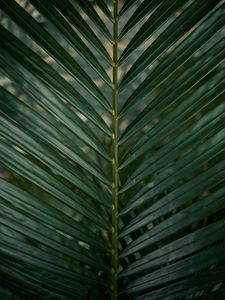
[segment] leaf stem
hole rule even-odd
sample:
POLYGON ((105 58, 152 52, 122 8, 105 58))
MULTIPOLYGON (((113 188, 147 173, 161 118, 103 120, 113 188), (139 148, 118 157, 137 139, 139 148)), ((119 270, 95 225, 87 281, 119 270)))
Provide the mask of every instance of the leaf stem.
POLYGON ((118 285, 117 281, 118 275, 118 182, 119 184, 118 177, 118 0, 114 0, 113 3, 113 77, 112 98, 113 102, 112 109, 112 147, 113 151, 112 158, 112 300, 117 300, 118 296, 118 285))

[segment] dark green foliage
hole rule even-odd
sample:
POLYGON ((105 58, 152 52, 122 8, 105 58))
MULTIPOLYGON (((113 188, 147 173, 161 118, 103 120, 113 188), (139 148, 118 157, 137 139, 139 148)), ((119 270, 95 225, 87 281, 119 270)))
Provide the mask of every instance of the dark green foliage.
POLYGON ((0 277, 5 299, 14 299, 13 293, 23 300, 42 299, 84 300, 125 299, 146 300, 225 299, 225 87, 225 5, 223 0, 159 0, 130 1, 32 0, 26 1, 0 0, 2 22, 0 29, 0 61, 2 86, 0 90, 0 162, 2 167, 0 185, 0 277))

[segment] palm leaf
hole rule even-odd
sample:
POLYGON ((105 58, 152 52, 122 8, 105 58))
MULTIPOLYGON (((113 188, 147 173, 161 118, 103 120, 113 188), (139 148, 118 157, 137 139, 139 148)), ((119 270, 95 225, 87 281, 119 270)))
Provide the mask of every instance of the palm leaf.
POLYGON ((0 182, 0 224, 1 284, 22 299, 143 299, 167 300, 196 299, 224 299, 225 267, 224 242, 225 226, 225 159, 225 74, 224 70, 225 54, 225 8, 224 1, 171 0, 151 1, 82 1, 78 0, 56 1, 29 0, 24 3, 13 0, 1 0, 2 13, 0 62, 3 85, 0 89, 1 101, 0 161, 6 172, 0 182))

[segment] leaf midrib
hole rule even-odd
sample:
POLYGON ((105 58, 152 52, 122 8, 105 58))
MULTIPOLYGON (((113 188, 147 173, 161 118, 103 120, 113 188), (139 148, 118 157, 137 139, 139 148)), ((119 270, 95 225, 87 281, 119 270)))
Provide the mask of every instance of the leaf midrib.
POLYGON ((118 294, 118 287, 117 283, 118 271, 118 222, 117 218, 118 214, 118 0, 114 0, 113 5, 113 41, 112 39, 113 47, 113 59, 112 63, 113 71, 112 101, 112 163, 112 267, 111 271, 112 275, 112 300, 117 300, 118 294))

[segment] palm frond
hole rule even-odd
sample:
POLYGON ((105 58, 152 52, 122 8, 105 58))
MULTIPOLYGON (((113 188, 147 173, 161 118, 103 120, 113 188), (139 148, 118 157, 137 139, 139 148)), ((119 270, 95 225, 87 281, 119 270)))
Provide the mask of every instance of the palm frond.
POLYGON ((194 0, 126 1, 34 0, 25 1, 1 0, 0 6, 2 10, 0 63, 3 84, 0 89, 1 114, 0 119, 0 162, 8 174, 0 182, 0 224, 1 284, 23 299, 113 299, 161 300, 206 299, 225 299, 225 257, 224 253, 225 215, 225 88, 225 38, 225 6, 222 0, 194 0))

